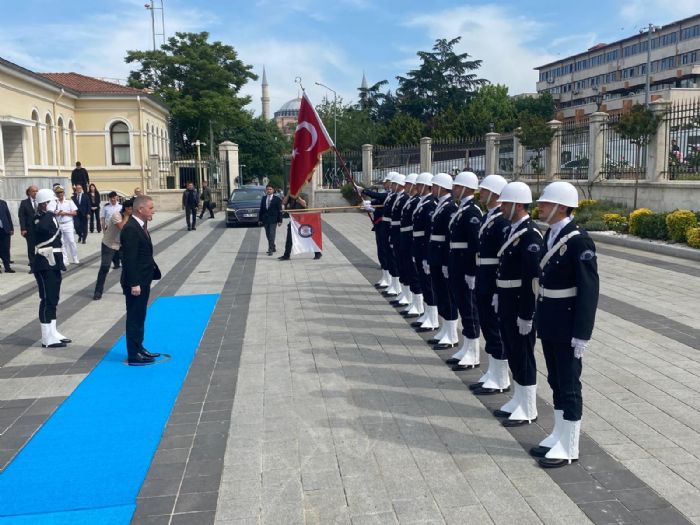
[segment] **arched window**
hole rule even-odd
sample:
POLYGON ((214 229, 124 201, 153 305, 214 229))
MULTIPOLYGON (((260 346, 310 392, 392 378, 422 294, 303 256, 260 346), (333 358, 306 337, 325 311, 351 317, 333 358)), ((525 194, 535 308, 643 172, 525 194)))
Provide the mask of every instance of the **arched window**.
POLYGON ((115 122, 110 128, 110 137, 112 157, 112 165, 131 165, 130 154, 130 136, 128 126, 123 122, 115 122))
POLYGON ((31 116, 31 120, 35 122, 32 128, 33 156, 33 161, 34 165, 41 165, 41 154, 40 131, 40 118, 38 112, 34 110, 31 116))

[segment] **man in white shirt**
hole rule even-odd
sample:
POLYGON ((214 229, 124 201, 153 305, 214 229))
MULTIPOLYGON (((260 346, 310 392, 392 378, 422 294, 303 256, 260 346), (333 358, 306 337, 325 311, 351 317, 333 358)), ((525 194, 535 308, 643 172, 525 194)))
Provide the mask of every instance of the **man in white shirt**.
MULTIPOLYGON (((118 195, 115 191, 111 191, 108 195, 110 202, 101 208, 100 217, 103 232, 110 223, 111 216, 116 212, 121 212, 121 205, 118 201, 118 195)), ((114 269, 120 268, 120 250, 114 250, 112 261, 114 269)))
POLYGON ((54 190, 57 197, 55 212, 61 232, 62 240, 62 248, 64 264, 67 266, 72 262, 79 265, 77 251, 77 245, 75 239, 75 227, 73 218, 77 215, 77 207, 73 201, 65 198, 64 190, 61 186, 57 186, 54 190))

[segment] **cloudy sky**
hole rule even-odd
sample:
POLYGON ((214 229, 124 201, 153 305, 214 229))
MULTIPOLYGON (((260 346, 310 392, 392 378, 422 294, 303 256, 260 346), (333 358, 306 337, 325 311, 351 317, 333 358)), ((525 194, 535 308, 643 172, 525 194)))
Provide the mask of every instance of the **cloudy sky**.
MULTIPOLYGON (((416 51, 430 49, 437 38, 462 37, 458 50, 483 61, 480 76, 508 86, 511 94, 535 91, 536 74, 532 68, 596 45, 633 35, 649 23, 662 25, 700 12, 700 0, 589 0, 579 3, 550 0, 503 0, 493 3, 483 2, 388 0, 163 0, 166 37, 177 31, 208 31, 213 39, 234 46, 245 63, 252 65, 259 75, 266 66, 270 88, 272 112, 298 94, 294 78, 300 76, 313 102, 332 94, 314 84, 319 81, 335 89, 345 102, 355 101, 363 70, 370 84, 386 78, 395 89, 397 75, 403 75, 418 64, 416 51)), ((76 72, 105 78, 126 79, 131 68, 123 60, 127 50, 152 48, 150 13, 143 0, 23 0, 4 7, 0 30, 0 56, 37 72, 76 72)), ((247 84, 242 91, 254 97, 249 109, 260 112, 260 82, 247 84)))

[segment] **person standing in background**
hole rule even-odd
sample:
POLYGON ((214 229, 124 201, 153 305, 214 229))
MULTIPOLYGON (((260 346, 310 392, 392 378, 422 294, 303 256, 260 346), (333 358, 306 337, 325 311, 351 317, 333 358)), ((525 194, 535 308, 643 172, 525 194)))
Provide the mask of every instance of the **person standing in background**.
POLYGON ((104 285, 109 268, 115 253, 120 249, 120 233, 126 223, 131 216, 133 203, 131 200, 125 200, 121 212, 117 211, 111 213, 109 221, 104 229, 104 233, 101 245, 101 261, 94 293, 93 300, 100 300, 104 290, 104 285))
POLYGON ((282 202, 280 198, 274 194, 274 188, 270 183, 266 187, 266 195, 262 198, 260 206, 258 220, 260 225, 264 225, 266 235, 268 243, 268 248, 267 255, 272 255, 276 250, 275 240, 276 234, 276 227, 281 227, 283 218, 282 209, 282 202))
POLYGON ((185 215, 188 231, 196 230, 196 224, 198 201, 199 199, 197 191, 194 187, 193 183, 189 182, 182 196, 182 207, 185 211, 185 215))
POLYGON ((21 201, 18 211, 18 216, 20 227, 20 233, 25 239, 27 246, 28 259, 30 268, 29 272, 32 272, 31 266, 34 256, 34 243, 31 235, 33 220, 37 210, 36 197, 38 190, 37 186, 31 185, 26 191, 27 198, 21 201))
MULTIPOLYGON (((100 214, 100 221, 103 230, 106 229, 112 214, 121 210, 121 206, 118 201, 118 195, 115 191, 111 191, 108 195, 109 199, 108 203, 102 206, 100 214)), ((120 268, 120 250, 115 250, 112 261, 115 269, 120 268)))
POLYGON ((202 190, 200 198, 203 202, 202 209, 198 218, 202 219, 205 212, 209 210, 210 218, 214 218, 213 206, 212 197, 211 191, 206 180, 202 182, 202 190))
POLYGON ((89 227, 90 233, 94 233, 96 222, 96 229, 99 234, 102 230, 100 219, 100 194, 95 185, 96 184, 89 184, 88 198, 90 206, 89 217, 89 227))
POLYGON ((74 189, 79 183, 83 189, 87 189, 89 186, 89 175, 86 169, 82 167, 81 162, 79 161, 75 163, 75 167, 71 174, 71 185, 74 189))
MULTIPOLYGON (((75 239, 75 231, 74 218, 77 214, 77 207, 73 201, 65 199, 65 193, 63 188, 59 184, 54 190, 57 200, 54 208, 55 210, 54 214, 58 221, 61 230, 62 248, 63 255, 61 263, 67 267, 72 262, 79 265, 77 246, 75 239)), ((49 211, 52 211, 49 206, 49 211)))
POLYGON ((78 243, 86 244, 88 224, 88 217, 90 213, 90 204, 87 196, 84 194, 82 186, 79 184, 75 186, 75 190, 72 199, 76 206, 77 212, 74 218, 75 225, 75 229, 78 235, 78 243))
POLYGON ((4 200, 0 199, 0 258, 2 261, 4 267, 5 273, 16 273, 10 266, 10 251, 11 237, 14 233, 14 228, 8 206, 4 200))

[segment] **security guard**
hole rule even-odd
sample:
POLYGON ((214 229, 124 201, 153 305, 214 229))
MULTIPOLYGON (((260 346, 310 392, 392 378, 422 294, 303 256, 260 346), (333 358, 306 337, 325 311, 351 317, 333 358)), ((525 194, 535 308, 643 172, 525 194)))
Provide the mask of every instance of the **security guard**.
POLYGON ((391 193, 384 202, 384 213, 382 220, 386 232, 384 240, 385 246, 385 251, 388 264, 388 268, 390 276, 389 285, 382 293, 382 295, 393 297, 398 296, 401 291, 399 279, 398 268, 394 255, 391 238, 391 225, 392 219, 391 215, 394 202, 398 196, 396 192, 397 181, 401 181, 403 186, 404 176, 396 172, 390 172, 388 175, 391 179, 390 187, 391 193))
POLYGON ((548 382, 553 391, 554 425, 553 431, 538 446, 531 449, 531 454, 539 458, 539 464, 546 468, 561 467, 577 460, 579 455, 579 440, 582 411, 582 388, 580 380, 582 368, 582 356, 592 336, 599 292, 599 281, 594 243, 586 231, 579 227, 571 214, 578 205, 578 193, 575 187, 568 182, 558 181, 548 185, 538 201, 539 215, 549 226, 544 239, 547 250, 540 263, 541 272, 537 313, 537 334, 541 341, 548 372, 548 382))
POLYGON ((403 207, 410 197, 406 189, 406 176, 398 174, 394 177, 393 190, 396 196, 393 201, 391 209, 390 236, 390 242, 395 263, 396 274, 398 278, 399 288, 398 296, 395 300, 391 301, 391 305, 397 306, 409 304, 411 298, 409 289, 406 282, 405 270, 400 251, 400 234, 401 216, 403 207))
POLYGON ((474 193, 479 184, 477 176, 471 172, 461 172, 455 177, 452 193, 456 200, 461 204, 449 222, 449 238, 448 283, 453 302, 456 306, 462 323, 463 342, 461 348, 451 358, 457 360, 453 367, 454 371, 471 369, 479 366, 480 359, 479 342, 480 332, 477 305, 474 291, 476 278, 476 257, 478 253, 478 238, 483 214, 474 197, 474 193))
POLYGON ((437 304, 439 316, 443 318, 442 327, 432 339, 428 340, 428 344, 436 344, 435 349, 442 349, 456 347, 458 342, 457 327, 457 310, 453 302, 448 288, 449 230, 450 219, 457 209, 451 194, 453 183, 452 177, 445 173, 439 173, 433 177, 432 184, 433 195, 438 199, 437 205, 431 219, 430 235, 428 244, 426 268, 431 277, 433 291, 437 304))
POLYGON ((479 240, 479 251, 476 262, 476 298, 481 331, 485 340, 485 350, 489 360, 488 368, 480 380, 468 387, 477 395, 489 395, 509 391, 510 383, 508 363, 498 324, 498 318, 491 301, 497 289, 496 284, 498 261, 497 254, 510 231, 510 222, 505 219, 498 204, 498 199, 507 182, 502 176, 493 174, 485 177, 479 187, 479 196, 481 204, 488 210, 480 227, 479 240))
POLYGON ((391 180, 389 174, 384 177, 383 184, 384 191, 376 192, 356 185, 356 188, 360 189, 361 193, 371 199, 371 201, 365 201, 365 206, 371 209, 373 225, 373 230, 375 233, 375 239, 377 247, 377 255, 382 271, 382 275, 379 281, 375 283, 375 288, 385 288, 389 286, 390 276, 388 266, 386 251, 386 237, 385 224, 382 220, 384 212, 384 204, 390 193, 391 180))
POLYGON ((39 311, 39 318, 41 325, 41 341, 42 347, 54 348, 59 347, 65 347, 71 340, 60 334, 56 327, 56 313, 59 299, 62 276, 61 271, 63 260, 61 245, 61 231, 57 220, 52 211, 47 211, 48 204, 55 199, 54 191, 47 189, 41 189, 36 194, 37 212, 32 223, 32 235, 35 242, 35 256, 32 263, 32 270, 37 282, 40 300, 39 311))
POLYGON ((400 263, 403 267, 403 272, 406 286, 410 295, 410 301, 407 303, 408 307, 400 312, 404 317, 417 317, 423 314, 424 310, 420 284, 412 258, 413 224, 413 213, 420 201, 420 196, 418 192, 417 182, 418 174, 412 173, 407 176, 406 181, 405 190, 409 197, 404 204, 401 215, 400 224, 400 263))
POLYGON ((497 273, 497 293, 493 301, 499 317, 499 325, 515 387, 512 399, 499 410, 494 411, 494 416, 508 418, 502 424, 507 427, 528 424, 537 419, 536 392, 536 363, 534 354, 535 332, 533 328, 540 271, 539 263, 542 253, 542 236, 527 212, 532 200, 531 191, 525 183, 517 181, 508 184, 503 190, 499 198, 504 216, 512 223, 508 236, 498 253, 499 261, 497 273))
POLYGON ((427 260, 428 240, 430 233, 431 218, 437 204, 437 200, 432 193, 432 174, 424 172, 417 177, 417 190, 421 196, 420 201, 413 213, 413 227, 412 258, 418 277, 423 297, 424 309, 424 314, 411 324, 419 332, 426 332, 436 330, 439 326, 438 319, 437 304, 435 300, 428 265, 423 263, 427 260))

